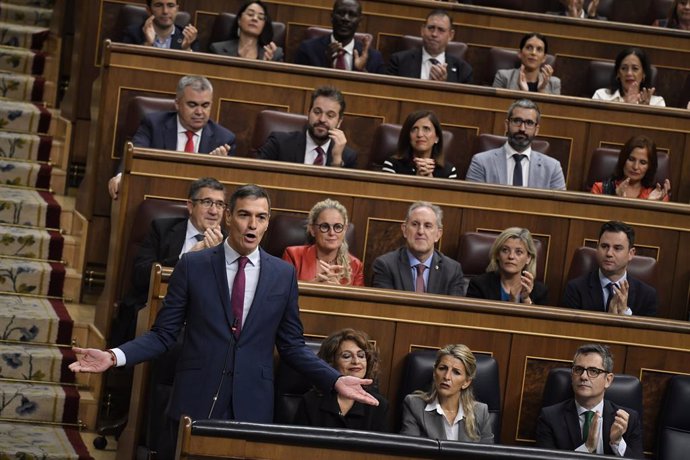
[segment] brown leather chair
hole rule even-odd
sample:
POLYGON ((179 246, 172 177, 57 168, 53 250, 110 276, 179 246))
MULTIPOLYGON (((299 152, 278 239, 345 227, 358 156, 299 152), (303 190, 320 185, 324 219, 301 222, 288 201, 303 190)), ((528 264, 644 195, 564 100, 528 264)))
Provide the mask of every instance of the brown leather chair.
MULTIPOLYGON (((217 15, 208 41, 209 45, 213 43, 228 40, 230 39, 230 31, 233 21, 235 20, 236 14, 232 13, 222 12, 217 15)), ((286 25, 281 22, 272 21, 273 35, 273 42, 278 46, 285 48, 286 25)))
POLYGON ((271 110, 263 110, 258 114, 254 128, 250 151, 254 153, 259 148, 265 143, 271 132, 285 132, 298 131, 303 129, 307 122, 307 115, 271 110))
MULTIPOLYGON (((332 29, 313 26, 306 29, 304 39, 309 40, 315 38, 322 37, 326 35, 330 35, 332 33, 332 29)), ((355 39, 359 41, 363 41, 366 36, 371 37, 371 34, 365 33, 355 33, 355 39)), ((374 46, 373 42, 371 46, 374 46)))
MULTIPOLYGON (((594 150, 590 163, 585 183, 583 185, 583 191, 589 191, 594 183, 605 180, 613 174, 617 163, 620 150, 612 148, 599 147, 594 150)), ((668 152, 662 151, 657 151, 657 157, 658 165, 655 177, 655 182, 663 184, 664 180, 669 178, 669 168, 670 160, 668 152)))
MULTIPOLYGON (((446 53, 454 57, 459 60, 465 60, 465 56, 468 48, 467 44, 462 42, 450 41, 446 48, 446 53)), ((404 35, 402 39, 402 49, 405 50, 419 48, 423 46, 422 38, 418 36, 408 35, 404 35)))
MULTIPOLYGON (((588 247, 581 247, 576 250, 570 265, 566 282, 584 275, 596 269, 598 265, 596 258, 596 249, 588 247)), ((656 281, 657 261, 651 257, 635 255, 629 264, 627 270, 631 276, 640 280, 658 290, 656 281)))
MULTIPOLYGON (((136 5, 127 4, 122 5, 118 13, 113 40, 116 41, 121 41, 122 34, 127 27, 137 24, 143 25, 145 21, 149 16, 144 6, 136 5)), ((191 17, 189 13, 181 11, 179 11, 175 18, 175 24, 178 26, 183 28, 190 23, 191 17)))
MULTIPOLYGON (((506 136, 485 133, 480 135, 476 138, 475 147, 473 151, 474 154, 497 148, 501 147, 507 140, 506 136)), ((549 154, 550 143, 547 141, 539 139, 534 139, 532 143, 532 149, 545 154, 549 154)))
POLYGON ((125 116, 120 115, 117 120, 117 124, 115 146, 115 153, 118 157, 121 156, 126 142, 131 141, 139 126, 143 118, 147 115, 154 112, 175 111, 174 99, 164 98, 159 98, 140 96, 136 96, 128 103, 125 116))
MULTIPOLYGON (((266 234, 262 240, 261 245, 266 252, 277 257, 282 257, 285 248, 289 246, 302 245, 308 244, 307 229, 307 220, 306 216, 300 215, 281 213, 271 216, 270 224, 266 234)), ((356 243, 355 234, 355 225, 349 222, 345 237, 349 247, 354 248, 356 243)))
MULTIPOLYGON (((586 91, 580 96, 584 97, 591 98, 598 89, 603 88, 608 88, 610 84, 612 74, 616 63, 612 61, 603 61, 593 60, 589 62, 587 72, 587 83, 584 87, 586 91)), ((656 84, 657 68, 652 65, 651 68, 650 86, 655 88, 656 84)))
MULTIPOLYGON (((488 84, 492 84, 497 71, 503 69, 511 69, 520 67, 521 62, 518 56, 518 50, 507 48, 502 48, 492 47, 489 51, 489 68, 488 77, 492 80, 488 84)), ((556 56, 547 53, 545 63, 550 65, 555 68, 556 62, 556 56)))
MULTIPOLYGON (((465 278, 470 279, 475 276, 485 273, 486 269, 490 262, 490 249, 499 234, 492 233, 471 232, 461 234, 456 260, 461 264, 465 278)), ((537 271, 536 280, 543 282, 546 263, 546 258, 541 240, 534 238, 537 254, 537 271)))
MULTIPOLYGON (((374 170, 381 170, 384 161, 397 152, 397 144, 402 126, 398 124, 383 123, 376 127, 369 157, 370 159, 369 169, 374 170)), ((453 133, 443 130, 443 141, 444 145, 443 152, 446 159, 457 166, 457 162, 454 157, 457 153, 457 149, 453 148, 453 133)))

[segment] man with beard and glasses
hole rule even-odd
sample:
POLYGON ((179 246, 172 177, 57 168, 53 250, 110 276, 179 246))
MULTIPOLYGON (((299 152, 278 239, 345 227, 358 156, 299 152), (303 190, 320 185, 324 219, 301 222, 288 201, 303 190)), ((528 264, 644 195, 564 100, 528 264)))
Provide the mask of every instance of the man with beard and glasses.
POLYGON ((183 28, 176 25, 175 20, 180 6, 177 0, 146 0, 146 10, 149 16, 142 24, 132 24, 124 30, 121 41, 126 43, 170 49, 179 49, 189 51, 199 51, 199 45, 197 39, 198 32, 194 25, 188 24, 183 28))
POLYGON ((466 177, 468 181, 558 190, 565 190, 566 186, 560 162, 544 154, 530 149, 533 140, 539 132, 540 112, 538 107, 533 101, 526 99, 520 99, 512 104, 509 108, 505 122, 507 141, 502 147, 479 153, 473 156, 466 177))
POLYGON ((356 163, 356 152, 346 145, 347 141, 345 134, 340 128, 343 119, 345 108, 345 101, 343 95, 338 89, 327 86, 323 86, 316 89, 312 94, 307 123, 303 130, 290 132, 272 132, 263 146, 258 149, 257 157, 262 159, 314 165, 353 168, 356 163))
POLYGON ((356 39, 355 35, 362 17, 362 9, 358 0, 336 0, 333 6, 331 18, 332 24, 332 34, 303 41, 298 48, 295 58, 295 63, 319 67, 361 71, 381 74, 386 72, 386 67, 379 51, 371 47, 372 37, 367 34, 363 40, 356 39))

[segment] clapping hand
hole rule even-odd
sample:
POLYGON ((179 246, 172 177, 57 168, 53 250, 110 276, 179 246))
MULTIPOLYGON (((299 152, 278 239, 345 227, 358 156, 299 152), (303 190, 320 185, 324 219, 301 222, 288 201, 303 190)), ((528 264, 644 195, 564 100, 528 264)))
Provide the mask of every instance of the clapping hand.
POLYGON ((650 200, 663 201, 666 197, 670 195, 670 190, 671 188, 669 179, 665 179, 663 187, 661 184, 657 183, 653 191, 649 194, 648 199, 650 200))
POLYGON ((194 25, 189 24, 182 30, 183 39, 181 45, 181 49, 187 51, 191 49, 191 45, 197 39, 198 31, 194 25))
POLYGON ((324 261, 319 259, 318 261, 317 274, 314 280, 316 282, 322 283, 340 285, 340 278, 343 268, 341 265, 334 264, 330 264, 324 261))
POLYGON ((612 298, 609 304, 609 313, 621 315, 627 310, 627 302, 629 290, 629 283, 625 280, 616 285, 615 283, 612 287, 612 298))
POLYGON ((361 54, 355 49, 353 53, 353 69, 359 71, 366 71, 366 66, 368 59, 368 55, 369 49, 373 40, 373 36, 366 34, 363 39, 363 46, 361 54))
POLYGON ((277 49, 277 45, 272 41, 271 42, 263 47, 264 51, 263 60, 269 61, 273 60, 274 54, 277 49))
POLYGON ((538 89, 539 92, 543 92, 547 89, 550 79, 552 76, 554 71, 552 66, 548 64, 545 64, 541 66, 539 78, 538 89))
POLYGON ((417 170, 416 175, 429 177, 433 177, 433 172, 435 168, 435 160, 432 158, 428 158, 414 157, 413 160, 416 170, 417 170))

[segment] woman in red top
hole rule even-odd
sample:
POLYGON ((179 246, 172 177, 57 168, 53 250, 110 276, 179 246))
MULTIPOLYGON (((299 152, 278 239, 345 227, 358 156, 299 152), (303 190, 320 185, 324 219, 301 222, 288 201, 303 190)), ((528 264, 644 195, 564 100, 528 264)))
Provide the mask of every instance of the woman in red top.
POLYGON ((347 210, 338 201, 327 199, 315 204, 309 214, 307 228, 309 239, 312 244, 301 246, 292 246, 286 248, 282 258, 296 267, 298 280, 324 283, 360 286, 364 286, 363 264, 360 260, 349 254, 348 245, 344 238, 348 224, 347 210))
POLYGON ((663 185, 654 182, 657 169, 657 153, 655 143, 649 138, 645 136, 634 136, 627 141, 621 150, 615 170, 611 177, 601 182, 596 182, 591 189, 591 193, 614 195, 622 197, 635 198, 660 201, 669 201, 671 185, 669 180, 665 179, 663 185))

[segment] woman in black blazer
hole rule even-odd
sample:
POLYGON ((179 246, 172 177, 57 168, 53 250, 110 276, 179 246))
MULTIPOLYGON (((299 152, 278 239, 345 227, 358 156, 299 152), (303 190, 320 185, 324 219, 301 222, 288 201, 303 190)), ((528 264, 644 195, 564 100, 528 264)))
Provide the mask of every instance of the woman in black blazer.
POLYGON ((503 231, 496 239, 490 250, 490 262, 485 273, 471 279, 468 288, 467 297, 507 301, 519 303, 544 305, 547 297, 547 287, 542 283, 535 280, 537 254, 534 242, 528 229, 516 227, 512 227, 503 231))

